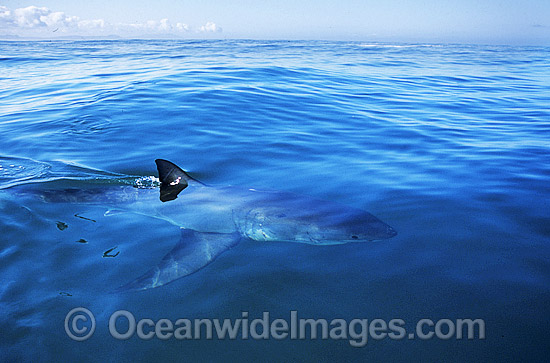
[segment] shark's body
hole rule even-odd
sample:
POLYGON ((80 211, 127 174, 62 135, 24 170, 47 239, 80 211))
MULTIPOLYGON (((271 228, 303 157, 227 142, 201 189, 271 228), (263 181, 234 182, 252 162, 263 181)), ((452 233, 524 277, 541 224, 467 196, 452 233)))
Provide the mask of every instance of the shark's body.
POLYGON ((141 290, 157 287, 194 272, 211 262, 219 255, 235 245, 243 238, 259 241, 284 241, 314 244, 337 244, 391 238, 397 234, 392 228, 368 212, 339 204, 285 192, 256 190, 234 187, 209 187, 195 180, 177 166, 165 160, 156 159, 161 185, 159 198, 159 189, 141 189, 128 186, 117 186, 104 189, 52 191, 41 194, 45 201, 111 204, 117 208, 162 219, 181 227, 181 240, 162 260, 158 265, 134 281, 122 287, 121 290, 141 290))

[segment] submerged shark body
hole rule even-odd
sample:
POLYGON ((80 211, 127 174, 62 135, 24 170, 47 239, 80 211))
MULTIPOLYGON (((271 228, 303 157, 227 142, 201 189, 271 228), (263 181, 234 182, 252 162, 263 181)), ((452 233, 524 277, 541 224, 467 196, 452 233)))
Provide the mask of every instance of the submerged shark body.
POLYGON ((396 235, 395 230, 368 212, 336 203, 319 200, 286 192, 266 191, 233 187, 211 187, 198 182, 174 164, 166 160, 156 159, 160 182, 160 199, 158 189, 142 189, 129 186, 120 186, 84 191, 73 189, 62 192, 47 192, 41 195, 45 201, 60 201, 64 202, 114 204, 117 208, 162 219, 181 227, 181 238, 178 244, 153 268, 137 279, 123 286, 118 290, 142 290, 160 286, 192 273, 207 265, 223 252, 234 246, 243 238, 259 241, 284 241, 323 245, 367 241, 390 238, 396 235))

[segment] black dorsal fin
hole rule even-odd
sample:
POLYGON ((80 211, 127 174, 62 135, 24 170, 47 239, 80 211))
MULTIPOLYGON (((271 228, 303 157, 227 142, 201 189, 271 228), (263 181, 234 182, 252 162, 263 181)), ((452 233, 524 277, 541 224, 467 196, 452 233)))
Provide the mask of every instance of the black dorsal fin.
POLYGON ((170 201, 176 199, 179 193, 188 186, 188 180, 192 178, 187 175, 181 168, 169 161, 161 159, 156 159, 155 161, 159 175, 160 183, 161 181, 160 192, 160 200, 163 202, 170 201))

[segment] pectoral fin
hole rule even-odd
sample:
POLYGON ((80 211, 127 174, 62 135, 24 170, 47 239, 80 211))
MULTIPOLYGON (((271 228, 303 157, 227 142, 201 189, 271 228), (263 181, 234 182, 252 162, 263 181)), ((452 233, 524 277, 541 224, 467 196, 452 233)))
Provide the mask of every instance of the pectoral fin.
POLYGON ((236 245, 240 241, 241 237, 239 233, 224 233, 198 232, 193 230, 181 228, 181 238, 177 245, 166 255, 163 258, 157 266, 151 269, 135 280, 117 289, 117 291, 129 291, 144 290, 161 286, 180 278, 191 274, 197 271, 211 262, 219 255, 236 245))

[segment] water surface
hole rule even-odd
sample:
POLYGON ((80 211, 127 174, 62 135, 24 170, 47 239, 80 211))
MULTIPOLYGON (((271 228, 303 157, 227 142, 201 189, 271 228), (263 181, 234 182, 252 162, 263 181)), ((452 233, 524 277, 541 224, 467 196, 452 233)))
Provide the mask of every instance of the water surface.
POLYGON ((0 333, 0 360, 65 360, 110 361, 245 359, 291 361, 371 360, 376 361, 544 361, 550 352, 548 337, 550 309, 550 72, 550 48, 342 42, 228 41, 112 41, 0 42, 0 333), (19 198, 14 189, 31 186, 39 190, 48 186, 86 188, 93 184, 131 182, 133 177, 156 175, 154 158, 170 159, 210 185, 232 185, 289 191, 366 209, 400 232, 391 240, 331 246, 244 241, 199 272, 166 286, 141 293, 115 294, 111 291, 151 268, 178 241, 179 230, 163 221, 131 214, 103 215, 110 206, 44 203, 37 198, 19 198), (486 340, 370 340, 364 348, 354 348, 345 340, 139 340, 118 341, 109 334, 108 317, 119 308, 131 311, 137 319, 240 318, 245 310, 254 319, 269 311, 272 317, 288 319, 291 309, 308 318, 404 319, 410 332, 418 319, 485 319, 486 340), (62 326, 67 312, 78 305, 92 310, 98 322, 94 336, 83 343, 70 340, 62 326), (114 247, 115 257, 103 257, 104 252, 114 247))

